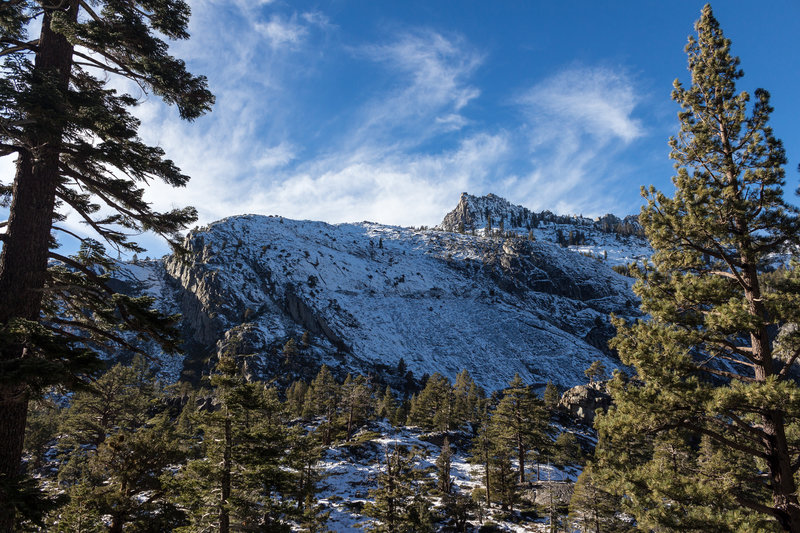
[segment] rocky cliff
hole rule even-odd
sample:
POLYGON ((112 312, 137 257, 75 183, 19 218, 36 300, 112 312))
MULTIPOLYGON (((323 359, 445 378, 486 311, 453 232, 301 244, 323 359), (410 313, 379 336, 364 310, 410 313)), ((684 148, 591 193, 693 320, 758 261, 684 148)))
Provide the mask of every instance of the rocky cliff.
POLYGON ((637 312, 629 280, 613 272, 606 263, 540 239, 487 237, 436 230, 423 231, 368 223, 334 225, 264 216, 248 215, 229 218, 192 231, 186 238, 187 255, 123 266, 119 275, 140 292, 156 295, 164 309, 181 311, 186 339, 185 376, 192 377, 207 369, 220 340, 236 338, 235 350, 248 356, 249 369, 264 380, 298 371, 313 374, 321 363, 345 371, 378 373, 389 377, 400 368, 410 370, 416 377, 437 371, 452 378, 464 367, 487 389, 500 388, 518 372, 527 382, 544 384, 548 379, 566 388, 583 382, 583 370, 594 360, 601 358, 609 369, 616 365, 605 343, 612 333, 608 320, 609 312, 631 316, 637 312), (293 337, 297 350, 282 349, 293 337))

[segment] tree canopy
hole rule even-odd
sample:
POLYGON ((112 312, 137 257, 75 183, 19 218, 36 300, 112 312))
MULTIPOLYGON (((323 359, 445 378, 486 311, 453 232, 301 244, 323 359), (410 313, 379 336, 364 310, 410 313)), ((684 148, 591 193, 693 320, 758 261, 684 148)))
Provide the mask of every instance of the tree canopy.
POLYGON ((28 397, 47 384, 75 385, 99 366, 94 353, 99 343, 111 342, 136 350, 130 335, 154 338, 169 350, 175 350, 174 319, 150 310, 151 300, 118 294, 108 287, 106 272, 114 267, 97 238, 120 251, 143 251, 131 237, 152 230, 177 246, 180 231, 197 218, 193 207, 157 212, 144 198, 144 186, 156 179, 179 188, 190 179, 157 147, 148 146, 137 135, 139 120, 129 112, 139 101, 108 86, 113 78, 124 78, 176 107, 181 118, 193 120, 209 110, 214 100, 203 77, 190 74, 183 61, 170 55, 167 40, 188 38, 189 5, 181 0, 54 1, 10 0, 0 6, 0 156, 16 156, 16 174, 12 182, 0 181, 0 200, 11 214, 2 224, 0 264, 0 441, 4 442, 0 458, 0 531, 12 528, 28 397), (57 236, 79 239, 82 251, 75 257, 58 254, 57 236), (86 224, 93 239, 70 230, 62 224, 69 212, 86 224))
POLYGON ((691 84, 674 83, 673 99, 680 105, 681 131, 669 140, 676 169, 673 198, 651 188, 642 191, 648 200, 639 218, 655 251, 651 263, 640 269, 635 290, 649 319, 628 324, 616 319, 618 333, 612 344, 625 364, 636 369, 630 380, 617 373, 610 386, 615 406, 595 423, 601 436, 595 474, 604 478, 624 500, 641 528, 684 530, 773 530, 800 531, 800 510, 795 479, 800 462, 800 393, 793 368, 800 353, 800 334, 794 326, 800 318, 798 272, 794 263, 771 273, 770 263, 798 245, 798 210, 783 199, 785 153, 768 124, 771 110, 768 91, 738 92, 735 83, 744 75, 712 11, 707 4, 686 47, 691 84))

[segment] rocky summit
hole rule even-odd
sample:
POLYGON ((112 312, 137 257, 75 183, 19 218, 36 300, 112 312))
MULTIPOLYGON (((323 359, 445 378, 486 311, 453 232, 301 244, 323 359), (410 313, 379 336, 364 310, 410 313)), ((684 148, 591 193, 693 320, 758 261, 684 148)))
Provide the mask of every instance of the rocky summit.
POLYGON ((609 369, 618 365, 606 345, 613 332, 607 315, 636 316, 637 312, 630 279, 617 274, 610 265, 647 254, 646 244, 633 231, 622 235, 582 218, 532 214, 493 195, 477 198, 466 194, 437 229, 402 228, 367 222, 339 225, 255 215, 231 217, 191 231, 185 238, 186 255, 122 264, 114 274, 126 291, 154 296, 163 310, 182 313, 186 355, 173 369, 191 380, 207 369, 220 348, 247 355, 247 370, 260 379, 285 379, 290 376, 312 376, 323 363, 340 372, 374 373, 391 382, 438 372, 452 379, 466 368, 479 384, 491 390, 501 388, 517 373, 528 383, 543 384, 550 380, 565 388, 585 382, 584 369, 599 358, 609 369), (570 231, 583 233, 580 245, 555 241, 570 231), (496 229, 486 228, 490 216, 496 229))

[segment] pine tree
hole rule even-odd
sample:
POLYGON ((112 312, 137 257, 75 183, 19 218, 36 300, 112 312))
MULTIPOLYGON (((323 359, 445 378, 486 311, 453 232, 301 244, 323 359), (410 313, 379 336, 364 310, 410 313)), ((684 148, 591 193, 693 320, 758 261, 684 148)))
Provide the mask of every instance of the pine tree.
POLYGON ((452 424, 454 428, 460 428, 464 423, 474 424, 478 420, 480 405, 485 396, 483 391, 474 381, 466 369, 458 373, 453 389, 453 420, 452 424))
POLYGON ((561 396, 557 387, 549 380, 544 390, 543 400, 546 408, 552 411, 556 408, 560 400, 561 396))
POLYGON ((530 387, 525 385, 517 373, 509 384, 508 388, 503 391, 503 395, 492 415, 490 428, 496 448, 505 450, 509 449, 516 450, 516 456, 518 463, 518 483, 525 483, 525 459, 529 451, 550 442, 547 435, 548 417, 543 404, 533 392, 530 387))
POLYGON ((350 440, 356 428, 364 422, 370 416, 372 395, 369 385, 364 377, 360 375, 355 378, 348 374, 344 382, 341 387, 341 407, 343 420, 343 424, 345 428, 346 440, 350 440))
POLYGON ((582 458, 582 452, 574 433, 567 431, 560 433, 553 444, 553 460, 556 465, 560 466, 581 464, 582 458))
POLYGON ((117 431, 103 442, 88 462, 88 479, 81 480, 92 488, 91 494, 82 496, 88 498, 104 516, 110 517, 109 532, 116 533, 132 529, 170 530, 181 524, 184 515, 167 498, 167 488, 162 481, 162 476, 168 475, 170 469, 184 460, 185 455, 175 432, 174 423, 163 413, 151 420, 144 426, 133 431, 117 431))
POLYGON ((324 449, 312 433, 307 433, 302 427, 293 427, 290 431, 287 441, 289 445, 289 452, 287 458, 287 465, 295 474, 292 482, 293 488, 290 492, 297 504, 297 518, 303 530, 312 533, 321 533, 327 531, 326 525, 330 512, 317 502, 316 495, 322 476, 317 465, 322 457, 324 449))
POLYGON ((445 437, 441 449, 440 453, 436 461, 436 466, 438 482, 438 491, 445 495, 451 493, 453 482, 451 477, 452 457, 452 451, 448 437, 445 437))
POLYGON ((284 358, 284 365, 288 365, 295 362, 298 354, 298 350, 297 345, 293 337, 286 342, 282 348, 281 352, 284 358))
POLYGON ((148 229, 176 242, 177 233, 197 218, 191 207, 158 214, 143 200, 140 185, 156 178, 174 186, 184 185, 188 179, 158 148, 146 146, 137 136, 138 121, 128 111, 138 100, 106 87, 114 76, 123 76, 178 108, 180 117, 191 120, 208 111, 213 101, 204 78, 191 75, 181 61, 169 55, 167 45, 157 34, 169 39, 187 39, 189 6, 181 0, 83 2, 79 0, 56 2, 17 0, 0 5, 0 122, 0 156, 17 156, 14 184, 0 183, 0 202, 10 208, 0 251, 0 443, 0 531, 12 531, 15 513, 12 502, 19 475, 28 399, 50 384, 70 385, 101 368, 91 351, 100 342, 110 342, 133 348, 118 331, 126 330, 157 338, 169 349, 175 349, 169 328, 175 321, 147 309, 153 300, 127 297, 113 292, 101 272, 111 265, 98 243, 82 238, 58 225, 71 209, 98 235, 117 249, 140 253, 143 249, 127 238, 148 229), (54 230, 81 240, 83 253, 75 259, 56 254, 54 230), (61 262, 48 270, 50 260, 61 262))
MULTIPOLYGON (((142 358, 136 358, 131 366, 116 365, 98 379, 93 391, 76 393, 61 423, 59 445, 62 450, 58 481, 61 489, 65 489, 70 498, 81 498, 85 501, 70 501, 65 510, 58 509, 47 527, 64 526, 61 516, 64 512, 79 511, 77 517, 82 527, 88 527, 91 518, 80 510, 90 508, 98 513, 95 526, 100 527, 103 523, 99 516, 109 517, 108 530, 114 532, 148 526, 158 529, 171 529, 182 521, 182 514, 168 501, 166 488, 160 480, 168 469, 185 458, 175 431, 176 426, 164 412, 160 412, 163 392, 152 371, 142 358)), ((68 520, 69 527, 79 527, 68 520)))
POLYGON ((62 417, 62 409, 54 399, 46 396, 31 403, 28 414, 25 437, 24 453, 31 458, 27 466, 31 474, 44 466, 46 453, 54 443, 58 433, 59 422, 62 417))
POLYGON ((410 424, 419 426, 426 430, 448 431, 453 428, 453 392, 452 387, 448 379, 437 372, 433 374, 427 379, 425 387, 412 402, 408 418, 410 424))
POLYGON ((424 495, 422 472, 416 467, 419 459, 419 450, 404 450, 397 446, 392 450, 385 450, 383 468, 377 479, 378 488, 368 491, 373 500, 364 506, 363 515, 376 519, 368 526, 368 530, 380 533, 404 533, 432 531, 431 503, 424 495))
POLYGON ((286 389, 286 407, 290 414, 296 417, 302 417, 306 401, 306 397, 308 389, 308 385, 303 380, 296 380, 286 389))
POLYGON ((601 360, 596 360, 583 372, 590 381, 590 384, 595 382, 600 381, 606 377, 606 369, 604 365, 601 360))
POLYGON ((398 406, 390 386, 387 385, 385 389, 383 397, 382 397, 378 411, 378 416, 385 418, 394 426, 398 426, 397 414, 398 406))
POLYGON ((651 265, 640 271, 635 290, 650 318, 627 325, 616 319, 618 334, 613 343, 623 363, 637 369, 633 380, 625 381, 619 373, 612 381, 611 391, 615 406, 595 422, 601 436, 595 473, 624 499, 641 528, 723 529, 800 531, 800 505, 797 494, 797 472, 800 465, 800 392, 792 370, 800 351, 800 331, 782 326, 800 320, 800 278, 795 264, 776 277, 763 274, 770 255, 797 245, 800 226, 798 211, 783 200, 785 153, 767 123, 771 110, 767 91, 756 89, 753 103, 748 93, 737 93, 736 82, 743 74, 718 23, 707 4, 686 47, 692 82, 687 88, 676 80, 672 98, 680 104, 680 133, 669 141, 678 174, 673 179, 676 190, 672 199, 650 187, 640 220, 655 251, 651 265))
POLYGON ((330 445, 334 433, 337 415, 341 397, 341 392, 339 384, 336 381, 327 366, 323 365, 315 378, 311 383, 307 395, 307 414, 311 414, 311 416, 322 416, 323 420, 318 429, 322 434, 323 445, 330 445))
POLYGON ((571 528, 577 528, 582 533, 610 533, 631 531, 634 529, 631 523, 623 519, 619 514, 620 498, 609 493, 597 484, 593 474, 591 465, 587 465, 575 483, 572 496, 569 505, 569 520, 571 528))
POLYGON ((272 531, 289 531, 288 520, 296 515, 297 506, 277 494, 291 493, 293 474, 286 466, 287 431, 283 423, 276 391, 263 384, 245 381, 236 355, 239 338, 233 337, 229 344, 221 347, 215 371, 211 378, 217 409, 200 412, 199 428, 203 432, 198 458, 188 462, 177 477, 174 489, 178 503, 187 511, 190 523, 189 527, 178 530, 193 531, 205 528, 212 528, 223 533, 233 530, 244 524, 272 531))
POLYGON ((68 437, 61 439, 61 447, 72 447, 99 446, 113 430, 132 430, 143 425, 148 418, 148 411, 157 400, 156 383, 152 371, 143 358, 137 358, 132 366, 117 364, 96 380, 91 389, 78 392, 73 396, 71 404, 62 420, 61 431, 68 437))
POLYGON ((492 476, 490 468, 490 462, 492 446, 492 437, 490 429, 490 423, 491 419, 489 413, 488 405, 485 403, 478 419, 478 429, 476 437, 472 441, 471 457, 469 461, 479 464, 482 470, 482 480, 484 487, 485 506, 488 510, 491 506, 492 496, 492 476))

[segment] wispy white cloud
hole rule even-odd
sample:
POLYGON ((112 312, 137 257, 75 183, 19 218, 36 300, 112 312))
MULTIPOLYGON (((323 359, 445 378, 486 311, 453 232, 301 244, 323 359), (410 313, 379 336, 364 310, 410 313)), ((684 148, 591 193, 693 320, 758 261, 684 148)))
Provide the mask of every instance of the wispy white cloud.
POLYGON ((624 70, 601 67, 572 67, 544 80, 529 89, 517 100, 526 118, 525 132, 529 147, 532 169, 510 180, 506 185, 516 198, 534 208, 555 210, 560 212, 601 214, 616 207, 613 173, 623 174, 626 170, 616 157, 626 146, 645 135, 645 127, 633 114, 641 100, 633 80, 624 70))
POLYGON ((432 30, 405 30, 378 43, 346 45, 336 26, 321 12, 293 12, 291 6, 243 1, 194 0, 191 41, 177 44, 176 55, 191 59, 191 70, 206 73, 218 100, 213 112, 190 125, 182 122, 156 98, 146 98, 136 112, 142 120, 141 134, 146 142, 161 146, 192 179, 185 190, 176 190, 156 182, 145 195, 160 211, 189 204, 198 207, 201 224, 235 214, 258 213, 337 222, 368 220, 397 225, 434 225, 454 206, 460 192, 500 194, 532 208, 599 215, 615 205, 598 181, 615 160, 613 155, 645 134, 635 112, 640 101, 634 83, 625 73, 602 68, 571 68, 522 91, 513 103, 520 111, 517 123, 486 126, 471 118, 471 108, 482 93, 475 78, 486 56, 461 37, 432 30), (313 63, 332 51, 320 49, 320 41, 339 47, 337 53, 371 74, 360 97, 322 116, 310 116, 300 93, 307 86, 326 84, 313 63))
POLYGON ((461 37, 444 35, 431 30, 422 30, 412 33, 407 33, 388 43, 363 46, 355 52, 390 69, 395 86, 366 105, 362 111, 358 139, 374 138, 376 134, 396 134, 413 130, 414 134, 403 140, 421 142, 434 134, 462 128, 469 121, 461 112, 469 103, 480 95, 480 90, 470 82, 470 78, 483 61, 483 55, 470 47, 461 37))
POLYGON ((629 142, 643 135, 643 125, 631 115, 639 100, 631 79, 622 71, 599 67, 592 68, 572 68, 545 80, 530 89, 520 100, 527 108, 534 123, 541 126, 550 126, 554 124, 561 124, 577 133, 589 135, 603 141, 615 139, 629 142))
POLYGON ((298 23, 296 15, 289 19, 285 19, 279 15, 272 15, 267 22, 255 22, 255 28, 267 41, 272 49, 276 49, 285 46, 295 46, 301 43, 308 33, 307 27, 298 23))

